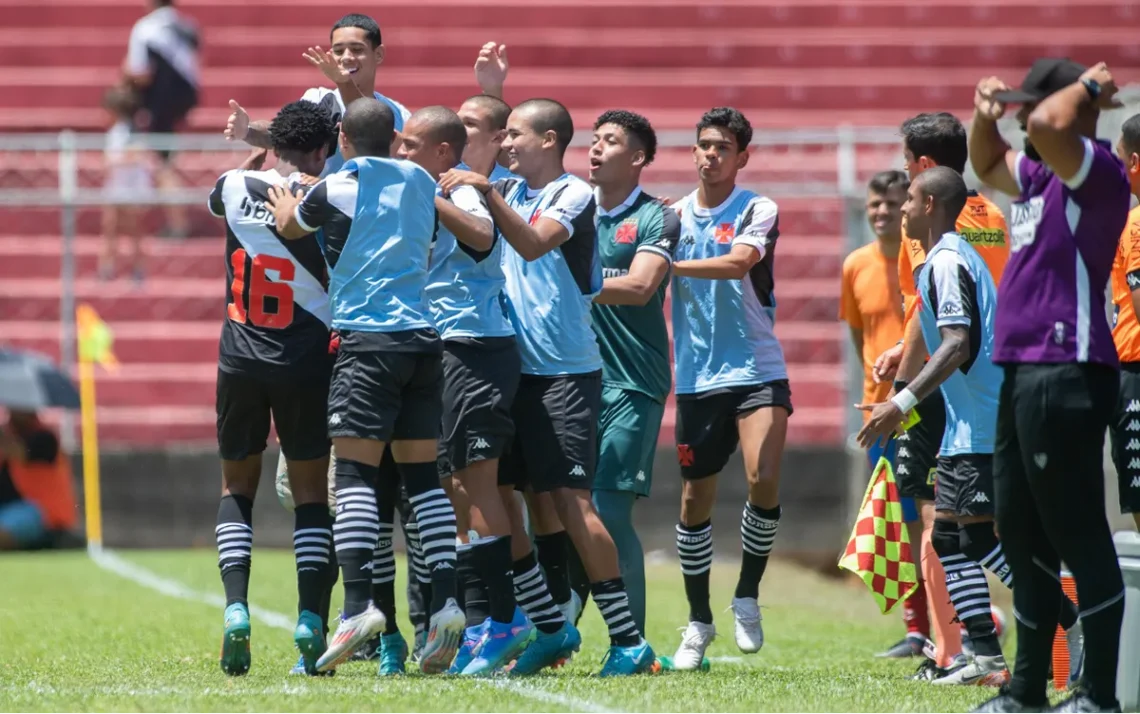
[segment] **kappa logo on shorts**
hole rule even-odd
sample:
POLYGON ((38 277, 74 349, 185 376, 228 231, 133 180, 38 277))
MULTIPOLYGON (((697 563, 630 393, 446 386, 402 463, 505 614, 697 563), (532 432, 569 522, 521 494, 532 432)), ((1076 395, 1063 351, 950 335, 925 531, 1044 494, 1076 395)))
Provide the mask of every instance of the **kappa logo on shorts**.
POLYGON ((643 482, 646 480, 646 476, 644 472, 645 471, 639 471, 634 479, 639 482, 643 482))
POLYGON ((1133 413, 1140 412, 1140 400, 1132 399, 1126 408, 1126 412, 1133 413))
POLYGON ((1140 422, 1134 419, 1129 421, 1128 425, 1126 426, 1125 430, 1132 432, 1140 430, 1140 422))
POLYGON ((474 443, 473 448, 478 449, 485 449, 490 447, 490 445, 483 437, 478 437, 474 443))
POLYGON ((574 477, 585 477, 586 473, 584 469, 580 464, 576 464, 570 471, 570 475, 574 477))
POLYGON ((910 454, 908 449, 905 447, 899 449, 898 454, 897 453, 898 458, 909 458, 910 454))
POLYGON ((336 426, 340 425, 342 420, 340 414, 334 414, 329 417, 329 424, 332 426, 336 426))
POLYGON ((1129 451, 1135 451, 1140 450, 1140 440, 1133 438, 1128 442, 1125 448, 1129 451))
POLYGON ((982 492, 977 492, 971 502, 974 503, 989 503, 990 499, 982 492))
POLYGON ((1131 481, 1130 487, 1134 488, 1140 488, 1140 476, 1134 476, 1131 481))
POLYGON ((678 460, 680 465, 684 467, 690 467, 693 465, 694 459, 693 451, 690 445, 684 444, 678 444, 677 447, 678 460))
POLYGON ((1128 465, 1128 469, 1140 469, 1140 458, 1135 458, 1134 456, 1131 460, 1128 465))

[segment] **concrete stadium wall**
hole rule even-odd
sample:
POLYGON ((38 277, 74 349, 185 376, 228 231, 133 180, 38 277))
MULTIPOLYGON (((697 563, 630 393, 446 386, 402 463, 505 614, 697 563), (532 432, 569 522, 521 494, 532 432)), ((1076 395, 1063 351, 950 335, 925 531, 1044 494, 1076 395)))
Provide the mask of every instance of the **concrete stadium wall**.
MULTIPOLYGON (((214 547, 214 526, 220 488, 220 468, 214 451, 107 452, 101 455, 101 483, 105 545, 112 547, 151 548, 214 547)), ((778 548, 786 554, 801 553, 807 558, 833 559, 846 542, 854 507, 852 501, 861 497, 866 474, 860 473, 857 488, 848 488, 848 455, 841 449, 790 449, 783 462, 782 498, 784 511, 778 548)), ((635 510, 638 528, 647 551, 659 549, 672 553, 680 496, 680 478, 674 450, 660 450, 656 461, 652 497, 642 500, 635 510)), ((279 505, 273 487, 277 452, 266 452, 254 517, 256 546, 291 548, 292 515, 279 505)), ((713 519, 723 546, 717 550, 727 556, 739 552, 739 519, 746 492, 745 477, 738 457, 721 477, 719 502, 713 519)), ((81 457, 77 455, 73 461, 80 498, 82 494, 81 457)))
MULTIPOLYGON (((171 450, 147 452, 111 452, 101 455, 104 543, 111 548, 214 548, 214 526, 220 488, 220 468, 215 452, 200 450, 171 450)), ((866 487, 869 469, 862 453, 839 447, 787 450, 782 465, 782 521, 775 554, 827 572, 836 573, 836 561, 849 536, 856 509, 866 487)), ((660 450, 657 456, 651 497, 640 502, 635 510, 635 518, 646 552, 657 550, 674 557, 674 530, 679 506, 681 481, 674 450, 660 450)), ((279 505, 273 486, 277 452, 271 451, 265 454, 262 478, 254 513, 255 543, 258 547, 291 548, 292 515, 279 505)), ((713 517, 720 556, 734 558, 739 554, 739 520, 746 493, 745 479, 739 457, 734 457, 720 480, 718 504, 713 517)), ((1114 530, 1132 530, 1132 519, 1119 513, 1116 477, 1106 450, 1106 508, 1114 530)), ((82 499, 81 456, 73 458, 78 487, 77 498, 82 499)))

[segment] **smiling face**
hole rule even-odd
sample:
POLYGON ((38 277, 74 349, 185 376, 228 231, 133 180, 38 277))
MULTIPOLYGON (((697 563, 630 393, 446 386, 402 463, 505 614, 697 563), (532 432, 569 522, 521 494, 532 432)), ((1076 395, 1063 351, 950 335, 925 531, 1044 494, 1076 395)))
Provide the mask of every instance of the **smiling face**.
POLYGON ((921 180, 911 182, 907 192, 906 201, 902 204, 901 213, 906 220, 908 234, 913 238, 918 238, 929 234, 931 224, 932 202, 923 189, 921 180))
POLYGON ((556 139, 553 131, 542 133, 536 132, 531 111, 523 110, 513 110, 508 120, 506 134, 502 147, 507 156, 509 170, 523 177, 532 176, 542 169, 544 151, 555 147, 556 139))
POLYGON ((901 185, 894 185, 881 193, 873 189, 869 189, 865 206, 868 221, 878 238, 898 238, 901 233, 902 204, 906 201, 907 195, 901 185))
POLYGON ((345 27, 334 30, 331 35, 332 55, 342 69, 352 74, 357 86, 367 89, 374 88, 376 68, 381 64, 384 58, 384 48, 382 44, 373 48, 364 30, 356 27, 345 27))

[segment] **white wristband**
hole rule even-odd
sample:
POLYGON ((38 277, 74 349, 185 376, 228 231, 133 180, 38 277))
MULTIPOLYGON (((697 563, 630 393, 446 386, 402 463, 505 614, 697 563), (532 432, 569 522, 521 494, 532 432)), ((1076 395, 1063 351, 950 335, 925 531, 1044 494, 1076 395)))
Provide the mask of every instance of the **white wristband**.
POLYGON ((904 415, 908 413, 917 405, 919 401, 909 389, 905 388, 891 399, 892 403, 896 405, 904 415))

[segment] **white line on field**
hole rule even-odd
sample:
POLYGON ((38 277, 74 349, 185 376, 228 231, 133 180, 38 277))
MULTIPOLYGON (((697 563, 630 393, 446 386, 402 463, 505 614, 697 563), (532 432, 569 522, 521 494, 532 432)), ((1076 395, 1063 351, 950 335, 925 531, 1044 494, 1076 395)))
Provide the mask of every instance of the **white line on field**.
MULTIPOLYGON (((177 581, 163 577, 143 567, 130 562, 111 551, 91 546, 87 553, 98 567, 152 590, 171 597, 221 607, 225 607, 225 599, 217 594, 195 590, 177 581)), ((545 690, 514 680, 496 680, 472 680, 484 684, 488 684, 507 689, 527 698, 549 704, 556 704, 579 711, 588 712, 622 712, 611 707, 603 706, 589 700, 545 690)), ((249 604, 250 616, 273 628, 293 631, 295 624, 293 619, 286 615, 249 604)), ((181 694, 182 690, 173 688, 135 689, 125 687, 121 691, 107 692, 111 694, 181 694)), ((278 688, 267 688, 265 694, 293 694, 308 691, 289 685, 278 688)), ((204 690, 199 689, 188 693, 211 693, 210 689, 204 690)), ((47 685, 45 692, 59 691, 47 685)))

